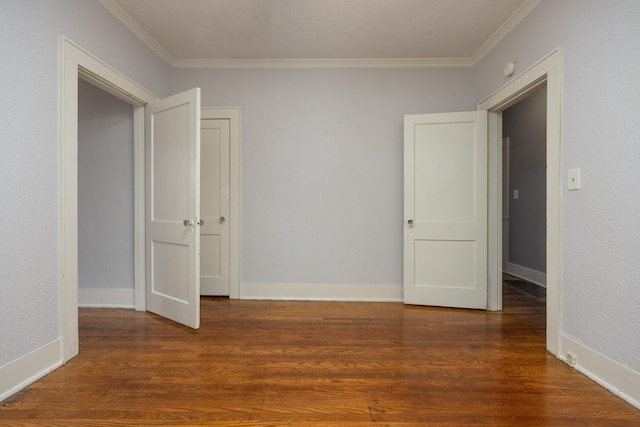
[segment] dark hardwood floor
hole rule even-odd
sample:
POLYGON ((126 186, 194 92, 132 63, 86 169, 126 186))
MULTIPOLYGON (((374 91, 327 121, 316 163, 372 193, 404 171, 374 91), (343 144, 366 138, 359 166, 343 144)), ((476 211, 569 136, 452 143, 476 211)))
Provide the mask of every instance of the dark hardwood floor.
POLYGON ((407 306, 397 303, 306 302, 242 301, 211 298, 202 299, 202 326, 197 332, 150 314, 118 309, 80 309, 81 354, 65 365, 0 404, 0 425, 99 426, 122 425, 307 426, 449 426, 472 425, 499 426, 640 426, 639 411, 544 351, 545 320, 543 299, 532 297, 505 286, 503 313, 407 306))

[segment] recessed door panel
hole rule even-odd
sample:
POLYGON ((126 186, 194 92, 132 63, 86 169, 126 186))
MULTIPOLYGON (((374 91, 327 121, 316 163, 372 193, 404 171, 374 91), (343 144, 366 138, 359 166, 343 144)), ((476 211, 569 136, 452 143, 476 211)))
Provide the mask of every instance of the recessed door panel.
POLYGON ((476 186, 475 177, 475 141, 474 137, 475 127, 473 123, 458 123, 452 124, 440 123, 416 125, 415 130, 416 135, 415 142, 415 194, 420 196, 415 198, 415 221, 441 221, 445 222, 464 221, 473 221, 475 216, 475 190, 476 186))
POLYGON ((415 287, 469 288, 474 288, 476 284, 475 269, 475 261, 476 243, 471 241, 415 240, 415 287))
POLYGON ((180 136, 181 127, 188 125, 189 106, 185 104, 159 112, 153 115, 152 124, 153 133, 156 137, 150 152, 153 182, 152 184, 153 192, 152 216, 154 221, 170 221, 176 218, 187 218, 189 214, 189 189, 190 181, 189 170, 190 166, 189 157, 190 153, 189 146, 189 139, 180 136))
POLYGON ((152 242, 152 252, 151 257, 153 261, 152 274, 152 288, 151 292, 155 295, 173 299, 178 302, 187 304, 189 297, 188 288, 174 286, 174 284, 183 281, 185 277, 189 275, 189 249, 188 245, 160 242, 152 242))

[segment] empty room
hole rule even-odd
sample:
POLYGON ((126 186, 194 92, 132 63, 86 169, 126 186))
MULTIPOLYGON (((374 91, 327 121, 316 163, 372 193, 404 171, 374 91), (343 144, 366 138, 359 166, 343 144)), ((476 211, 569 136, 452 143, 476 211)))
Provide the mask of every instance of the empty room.
POLYGON ((5 0, 0 18, 0 148, 0 215, 0 425, 640 425, 640 237, 639 203, 640 67, 640 5, 637 1, 515 0, 5 0))

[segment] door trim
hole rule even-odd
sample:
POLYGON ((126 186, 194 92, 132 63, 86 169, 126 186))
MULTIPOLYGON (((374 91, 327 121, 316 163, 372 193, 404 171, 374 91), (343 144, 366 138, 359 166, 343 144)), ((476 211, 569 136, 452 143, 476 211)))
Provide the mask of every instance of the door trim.
POLYGON ((209 107, 201 109, 201 120, 210 119, 229 119, 229 123, 230 151, 229 149, 230 160, 229 171, 230 175, 229 214, 229 246, 230 256, 229 261, 230 265, 229 282, 229 298, 234 299, 239 299, 241 294, 240 269, 240 252, 241 194, 241 107, 218 108, 209 107))
POLYGON ((77 213, 78 201, 77 185, 78 179, 78 119, 78 78, 82 78, 132 105, 134 109, 134 268, 135 304, 136 310, 144 310, 145 266, 144 231, 145 227, 144 194, 144 105, 157 97, 65 37, 61 37, 61 71, 60 92, 61 96, 60 117, 60 219, 60 327, 62 342, 61 361, 66 362, 79 353, 78 317, 78 217, 77 213))
POLYGON ((546 317, 546 349, 557 357, 560 351, 559 332, 561 318, 560 307, 561 283, 561 137, 561 47, 553 51, 479 103, 477 109, 489 111, 489 162, 488 191, 489 215, 488 267, 489 281, 488 310, 502 310, 502 233, 501 228, 502 216, 501 155, 502 127, 502 111, 520 101, 532 92, 546 84, 547 88, 547 131, 546 215, 547 219, 546 244, 547 282, 546 317))

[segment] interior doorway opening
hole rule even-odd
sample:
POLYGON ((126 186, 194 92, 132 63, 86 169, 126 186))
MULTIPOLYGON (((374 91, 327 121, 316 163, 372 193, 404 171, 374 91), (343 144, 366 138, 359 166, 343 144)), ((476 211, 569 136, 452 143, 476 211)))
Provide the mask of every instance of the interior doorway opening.
MULTIPOLYGON (((502 111, 502 254, 503 286, 507 286, 529 297, 544 301, 546 294, 546 115, 547 93, 545 84, 514 105, 502 111)), ((524 299, 533 304, 535 300, 524 299)))
POLYGON ((560 353, 560 302, 561 280, 560 268, 561 238, 561 192, 562 182, 560 156, 561 152, 561 49, 557 48, 477 104, 478 108, 489 112, 488 140, 489 154, 488 197, 489 211, 488 274, 489 282, 487 307, 491 310, 502 310, 502 171, 501 165, 502 129, 502 112, 525 98, 534 91, 546 85, 547 100, 546 105, 546 231, 546 349, 557 357, 560 353))
MULTIPOLYGON (((136 310, 146 310, 145 212, 145 105, 158 100, 156 96, 64 37, 61 40, 61 93, 60 160, 61 182, 60 211, 60 245, 61 249, 60 272, 61 293, 60 298, 61 361, 66 362, 79 353, 78 314, 78 85, 80 78, 133 106, 134 150, 134 275, 135 287, 134 298, 136 310)), ((240 297, 239 271, 240 177, 240 108, 234 108, 233 115, 232 140, 236 142, 231 149, 232 174, 231 179, 231 233, 231 245, 230 298, 240 297)))
POLYGON ((134 308, 135 304, 134 191, 134 129, 133 106, 115 97, 89 82, 79 79, 78 84, 78 283, 79 290, 78 301, 80 307, 134 308))

